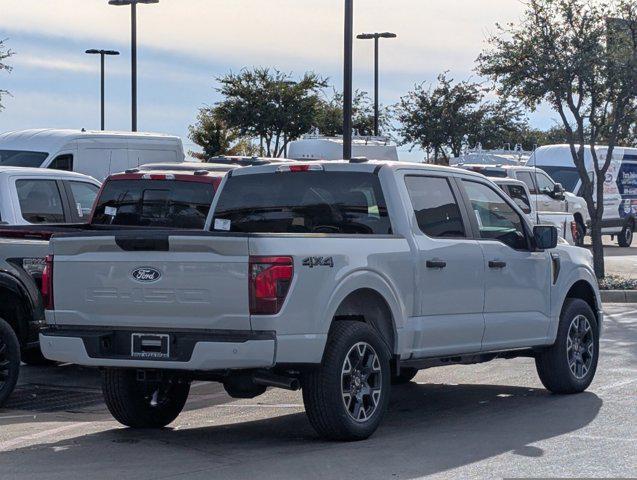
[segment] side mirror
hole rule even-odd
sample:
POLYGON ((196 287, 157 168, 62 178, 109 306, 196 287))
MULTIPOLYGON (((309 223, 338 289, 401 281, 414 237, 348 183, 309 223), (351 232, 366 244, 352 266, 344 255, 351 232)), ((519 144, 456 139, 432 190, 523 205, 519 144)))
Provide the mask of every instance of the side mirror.
POLYGON ((558 240, 558 236, 557 227, 550 225, 537 225, 533 227, 533 232, 535 243, 536 248, 543 250, 556 248, 558 240))
POLYGON ((555 183, 554 186, 553 190, 553 194, 556 199, 563 199, 564 197, 565 190, 561 183, 555 183))

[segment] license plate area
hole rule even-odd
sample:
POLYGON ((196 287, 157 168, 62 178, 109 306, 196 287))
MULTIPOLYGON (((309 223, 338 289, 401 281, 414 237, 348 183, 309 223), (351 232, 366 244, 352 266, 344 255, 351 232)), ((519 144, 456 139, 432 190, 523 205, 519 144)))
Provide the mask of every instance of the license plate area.
POLYGON ((170 358, 170 336, 167 334, 133 333, 131 335, 131 355, 137 358, 160 359, 170 358))

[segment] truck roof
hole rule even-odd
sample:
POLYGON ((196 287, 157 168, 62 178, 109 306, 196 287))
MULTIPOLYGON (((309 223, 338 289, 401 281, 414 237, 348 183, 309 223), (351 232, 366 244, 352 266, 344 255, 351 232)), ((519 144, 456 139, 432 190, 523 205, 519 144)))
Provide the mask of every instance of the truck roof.
POLYGON ((403 169, 415 169, 432 172, 445 172, 459 174, 484 178, 484 175, 459 168, 444 166, 411 162, 383 160, 375 160, 355 159, 352 161, 338 160, 298 161, 291 164, 274 164, 241 168, 232 171, 232 176, 241 175, 265 173, 269 173, 277 171, 290 171, 290 170, 306 168, 310 170, 315 169, 321 169, 325 171, 344 171, 373 172, 380 168, 386 168, 395 171, 403 169))
POLYGON ((80 179, 85 180, 89 179, 93 181, 98 181, 90 176, 75 172, 43 168, 18 167, 0 166, 0 175, 9 174, 21 174, 30 176, 53 177, 51 176, 80 179))
POLYGON ((176 142, 181 141, 179 137, 160 133, 138 132, 99 131, 80 129, 29 129, 27 130, 11 131, 0 134, 0 149, 17 150, 25 150, 50 153, 53 150, 60 148, 68 142, 77 138, 128 138, 151 139, 160 139, 173 140, 176 142))

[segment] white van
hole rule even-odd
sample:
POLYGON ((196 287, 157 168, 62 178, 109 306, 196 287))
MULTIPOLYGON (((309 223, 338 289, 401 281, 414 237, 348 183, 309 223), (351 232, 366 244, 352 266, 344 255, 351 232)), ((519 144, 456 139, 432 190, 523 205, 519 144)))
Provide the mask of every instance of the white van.
POLYGON ((152 133, 113 132, 57 129, 34 129, 9 132, 0 134, 0 166, 48 168, 82 173, 103 181, 109 174, 123 171, 145 163, 168 162, 184 162, 184 154, 182 142, 179 137, 152 133))
MULTIPOLYGON (((287 158, 295 160, 341 160, 343 157, 343 137, 329 137, 318 134, 306 134, 301 139, 290 142, 287 151, 287 158)), ((352 157, 363 157, 375 160, 383 160, 398 161, 398 156, 397 147, 391 143, 389 138, 385 137, 370 137, 354 136, 352 140, 352 157)))
MULTIPOLYGON (((626 248, 631 245, 637 219, 637 148, 615 147, 611 163, 604 180, 604 208, 602 224, 602 233, 617 236, 619 245, 626 248)), ((550 145, 538 148, 527 162, 527 166, 536 166, 546 172, 557 182, 561 183, 566 190, 579 195, 582 184, 577 170, 574 164, 569 145, 550 145)), ((589 147, 585 151, 585 164, 590 178, 594 177, 593 161, 591 151, 589 147)), ((600 164, 604 163, 608 147, 599 145, 596 149, 600 164)))

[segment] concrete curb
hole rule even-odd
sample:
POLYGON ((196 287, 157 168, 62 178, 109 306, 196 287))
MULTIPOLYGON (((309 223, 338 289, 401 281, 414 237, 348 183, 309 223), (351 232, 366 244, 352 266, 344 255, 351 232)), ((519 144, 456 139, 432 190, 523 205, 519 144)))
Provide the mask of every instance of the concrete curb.
POLYGON ((637 303, 637 290, 602 290, 600 291, 602 302, 605 303, 637 303))

